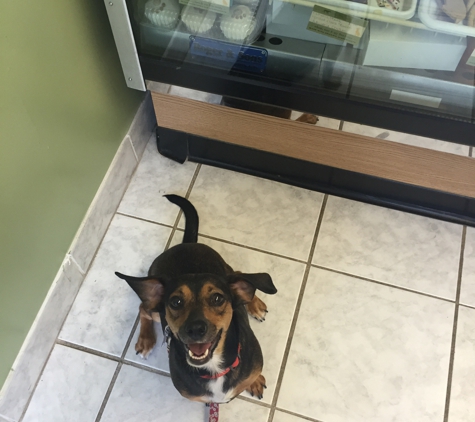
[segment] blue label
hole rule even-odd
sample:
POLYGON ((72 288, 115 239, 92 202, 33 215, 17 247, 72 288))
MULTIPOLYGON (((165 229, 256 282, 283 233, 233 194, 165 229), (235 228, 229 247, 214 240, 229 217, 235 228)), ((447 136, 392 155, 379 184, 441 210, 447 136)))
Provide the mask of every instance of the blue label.
POLYGON ((190 36, 190 53, 193 59, 208 65, 212 65, 229 68, 235 70, 242 70, 257 73, 262 73, 265 69, 268 55, 267 50, 260 48, 249 46, 244 46, 216 40, 192 36, 190 36))

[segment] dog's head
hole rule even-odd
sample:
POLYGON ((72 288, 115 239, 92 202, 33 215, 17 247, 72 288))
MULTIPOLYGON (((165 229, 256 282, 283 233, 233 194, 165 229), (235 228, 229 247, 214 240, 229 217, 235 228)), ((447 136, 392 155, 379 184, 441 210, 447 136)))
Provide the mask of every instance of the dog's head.
POLYGON ((144 309, 149 312, 157 311, 165 313, 167 322, 175 338, 181 342, 185 348, 187 361, 191 366, 199 367, 208 363, 215 353, 220 354, 223 346, 225 337, 233 316, 233 312, 236 307, 250 302, 253 298, 257 289, 269 294, 275 294, 277 291, 270 276, 265 273, 248 274, 236 273, 223 277, 210 274, 195 274, 185 275, 173 280, 166 277, 146 277, 138 278, 116 273, 119 278, 125 279, 142 301, 144 309))

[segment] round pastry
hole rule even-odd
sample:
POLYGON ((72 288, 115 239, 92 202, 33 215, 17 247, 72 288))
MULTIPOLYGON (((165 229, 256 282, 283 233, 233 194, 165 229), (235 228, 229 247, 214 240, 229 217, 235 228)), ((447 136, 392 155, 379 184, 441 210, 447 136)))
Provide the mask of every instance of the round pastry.
POLYGON ((256 22, 253 16, 253 14, 250 8, 244 5, 238 5, 231 7, 228 13, 222 16, 220 28, 225 36, 227 38, 234 41, 243 41, 249 36, 256 26, 256 22))
POLYGON ((179 4, 177 0, 149 0, 145 5, 145 15, 149 20, 152 23, 157 26, 169 29, 175 28, 178 22, 180 11, 179 4))
POLYGON ((190 6, 186 6, 182 12, 181 19, 191 33, 205 33, 210 30, 213 26, 216 19, 217 14, 213 11, 201 9, 190 6))

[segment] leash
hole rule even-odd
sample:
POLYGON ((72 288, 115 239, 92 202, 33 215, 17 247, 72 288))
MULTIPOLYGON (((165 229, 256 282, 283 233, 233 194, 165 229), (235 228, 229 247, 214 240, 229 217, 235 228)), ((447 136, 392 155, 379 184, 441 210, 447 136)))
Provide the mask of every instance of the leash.
POLYGON ((209 408, 209 422, 218 422, 219 416, 219 404, 217 403, 210 403, 205 405, 209 408))

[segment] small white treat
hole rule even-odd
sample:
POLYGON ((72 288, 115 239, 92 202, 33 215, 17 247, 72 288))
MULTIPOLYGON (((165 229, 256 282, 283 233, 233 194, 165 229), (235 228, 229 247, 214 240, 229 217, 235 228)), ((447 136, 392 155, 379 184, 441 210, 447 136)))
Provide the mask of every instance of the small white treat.
POLYGON ((181 20, 183 21, 187 28, 191 33, 205 33, 211 29, 216 19, 217 14, 213 11, 201 9, 190 6, 186 6, 182 12, 181 20))
POLYGON ((149 20, 152 23, 157 26, 169 29, 175 28, 179 20, 180 8, 179 4, 177 0, 149 0, 145 5, 145 15, 149 20))
POLYGON ((222 31, 226 38, 235 41, 243 41, 249 36, 256 26, 256 22, 253 16, 253 14, 250 8, 244 5, 238 5, 231 7, 228 13, 222 17, 220 26, 222 31))

